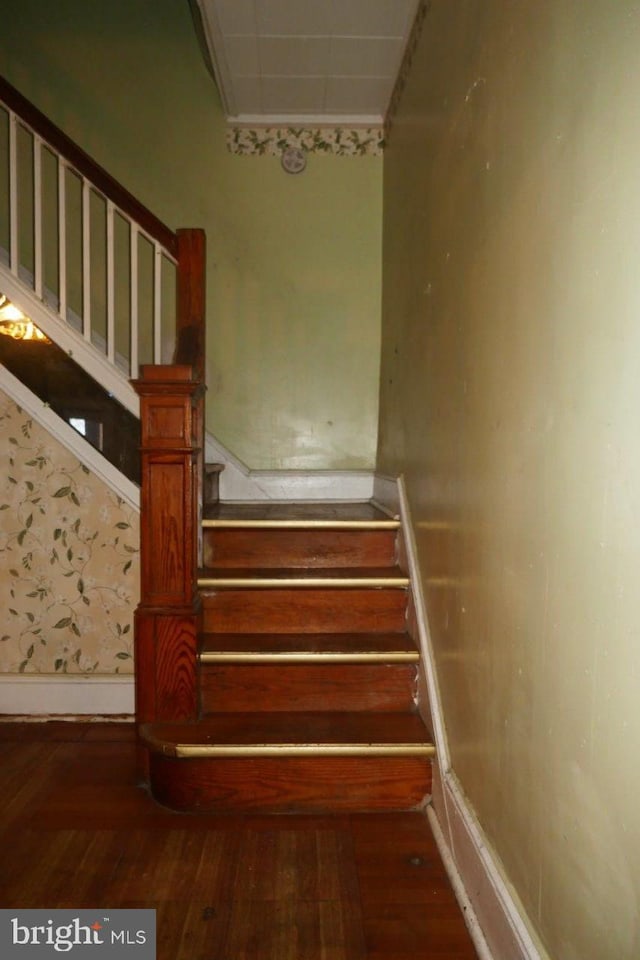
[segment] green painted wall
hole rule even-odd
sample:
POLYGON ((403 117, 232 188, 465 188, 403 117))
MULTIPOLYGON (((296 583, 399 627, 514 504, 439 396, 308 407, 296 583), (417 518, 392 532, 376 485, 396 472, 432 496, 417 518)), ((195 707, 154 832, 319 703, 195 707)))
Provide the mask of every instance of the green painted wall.
POLYGON ((226 152, 224 125, 216 89, 203 63, 186 0, 89 0, 0 0, 3 37, 2 73, 12 83, 171 227, 203 226, 208 236, 208 428, 251 468, 372 468, 376 445, 380 327, 382 159, 312 157, 303 176, 286 176, 275 157, 236 157, 226 152))
POLYGON ((386 472, 404 471, 416 529, 453 767, 534 926, 554 960, 636 960, 640 953, 640 591, 640 428, 640 109, 640 4, 634 0, 433 0, 385 161, 383 350, 379 465, 386 472))

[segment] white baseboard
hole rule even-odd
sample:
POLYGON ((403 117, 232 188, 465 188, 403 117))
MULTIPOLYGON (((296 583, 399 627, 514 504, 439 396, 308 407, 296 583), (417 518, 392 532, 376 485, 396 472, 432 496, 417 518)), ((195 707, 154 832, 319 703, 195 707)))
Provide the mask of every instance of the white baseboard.
POLYGON ((0 715, 40 716, 83 715, 99 716, 120 715, 134 715, 134 678, 130 676, 32 676, 0 675, 0 715))
MULTIPOLYGON (((416 617, 419 644, 426 682, 437 756, 433 766, 434 773, 431 804, 428 813, 436 841, 478 954, 481 960, 551 960, 543 948, 535 942, 523 907, 515 893, 505 880, 497 857, 491 849, 482 829, 451 767, 450 754, 428 622, 428 618, 408 500, 403 477, 396 480, 397 494, 416 617)), ((393 503, 394 491, 390 478, 376 478, 376 498, 393 503)))
POLYGON ((400 516, 401 508, 399 489, 399 482, 398 478, 385 476, 380 474, 375 474, 373 486, 373 501, 380 506, 390 514, 394 516, 400 516))
POLYGON ((301 471, 285 470, 275 471, 251 470, 211 434, 206 433, 205 458, 207 462, 216 462, 225 465, 220 477, 220 499, 224 501, 309 500, 329 500, 366 501, 373 497, 374 476, 372 471, 301 471))
POLYGON ((440 778, 434 763, 434 786, 429 817, 445 864, 481 960, 552 960, 535 937, 526 920, 526 913, 515 892, 506 882, 497 857, 491 849, 479 823, 453 772, 449 771, 440 778))
POLYGON ((444 865, 477 953, 480 960, 494 960, 494 955, 490 951, 474 909, 441 828, 440 823, 432 805, 428 805, 427 810, 427 815, 429 819, 432 832, 440 853, 444 865))

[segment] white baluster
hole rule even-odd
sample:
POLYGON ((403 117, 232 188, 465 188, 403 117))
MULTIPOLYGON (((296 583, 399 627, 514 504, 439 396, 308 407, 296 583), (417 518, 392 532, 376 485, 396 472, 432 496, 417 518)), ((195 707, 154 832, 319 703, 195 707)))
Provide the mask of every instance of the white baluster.
POLYGON ((67 261, 66 238, 66 172, 67 168, 61 156, 57 154, 58 170, 58 259, 59 281, 59 304, 58 311, 61 318, 66 321, 67 317, 67 261))
POLYGON ((130 376, 135 379, 138 375, 138 360, 139 354, 138 347, 139 341, 138 320, 138 227, 130 221, 130 359, 130 376))
POLYGON ((34 182, 33 186, 34 196, 34 288, 36 296, 42 299, 43 293, 43 259, 42 236, 42 139, 34 134, 33 139, 33 170, 34 182))
POLYGON ((10 112, 9 135, 9 162, 10 200, 9 208, 10 222, 10 270, 17 277, 19 272, 18 227, 18 191, 17 138, 17 118, 14 112, 10 112))
POLYGON ((154 363, 158 364, 162 364, 161 349, 161 287, 162 265, 162 249, 158 242, 154 242, 153 276, 154 280, 153 309, 153 333, 154 345, 153 349, 154 363))
POLYGON ((91 341, 91 276, 90 237, 90 185, 88 180, 83 177, 82 184, 82 278, 83 300, 83 334, 86 340, 91 341))
POLYGON ((107 287, 107 355, 110 362, 115 364, 115 287, 114 264, 114 204, 107 199, 106 214, 106 257, 107 275, 106 279, 107 287))

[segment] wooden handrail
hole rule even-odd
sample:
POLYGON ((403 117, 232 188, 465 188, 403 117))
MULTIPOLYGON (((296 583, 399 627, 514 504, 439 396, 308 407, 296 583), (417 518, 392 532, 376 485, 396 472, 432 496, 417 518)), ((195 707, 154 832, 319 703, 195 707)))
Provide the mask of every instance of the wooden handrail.
POLYGON ((177 233, 177 315, 175 352, 173 362, 177 364, 187 364, 192 366, 195 380, 205 381, 205 358, 206 354, 205 333, 205 304, 206 290, 205 275, 206 255, 204 231, 193 229, 180 229, 177 233))
POLYGON ((132 195, 29 101, 1 76, 0 79, 0 98, 10 110, 14 111, 26 125, 64 157, 75 170, 86 178, 124 213, 141 227, 153 239, 160 243, 175 260, 178 256, 178 247, 176 234, 132 195))
POLYGON ((205 234, 201 229, 181 229, 174 232, 167 227, 14 88, 0 76, 0 99, 13 117, 54 150, 92 187, 100 192, 156 244, 156 254, 164 253, 176 263, 176 342, 173 363, 142 365, 138 379, 131 381, 140 399, 141 455, 141 596, 136 612, 136 715, 139 723, 156 720, 192 720, 197 714, 197 646, 201 625, 201 605, 197 585, 197 571, 201 558, 201 529, 204 440, 205 342, 205 234))

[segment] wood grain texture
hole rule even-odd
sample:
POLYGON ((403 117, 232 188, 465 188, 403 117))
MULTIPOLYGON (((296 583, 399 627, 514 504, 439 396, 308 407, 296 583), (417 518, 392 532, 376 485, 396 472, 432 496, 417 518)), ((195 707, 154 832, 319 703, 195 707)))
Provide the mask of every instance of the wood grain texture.
POLYGON ((300 501, 282 502, 262 501, 253 503, 228 503, 222 502, 211 509, 207 514, 207 518, 220 523, 247 522, 251 523, 272 522, 302 523, 307 522, 338 523, 379 524, 390 525, 397 530, 400 521, 395 520, 368 501, 354 502, 327 501, 323 502, 306 502, 300 501))
MULTIPOLYGON (((199 557, 200 532, 199 525, 202 478, 200 473, 203 440, 201 410, 203 386, 194 376, 191 366, 176 364, 168 366, 145 365, 134 385, 140 397, 142 478, 141 497, 141 595, 136 617, 136 712, 138 724, 148 719, 195 719, 198 705, 197 676, 197 640, 202 624, 195 574, 199 557)), ((142 773, 149 768, 143 751, 139 749, 139 768, 142 773)), ((195 303, 201 300, 197 290, 193 295, 195 303)))
POLYGON ((155 723, 142 728, 142 735, 148 735, 149 742, 196 744, 234 744, 238 745, 265 744, 321 744, 360 743, 365 745, 375 743, 424 745, 430 743, 424 724, 417 713, 390 713, 323 711, 305 713, 280 711, 261 714, 252 711, 244 713, 220 713, 195 723, 155 723))
POLYGON ((223 528, 205 530, 204 566, 224 569, 285 567, 290 568, 374 567, 392 567, 395 563, 395 531, 391 530, 310 530, 223 528))
POLYGON ((155 681, 156 695, 155 700, 156 718, 166 720, 191 720, 196 719, 198 708, 197 671, 197 649, 199 625, 199 614, 197 610, 181 616, 168 616, 158 615, 155 620, 155 681))
POLYGON ((176 810, 222 813, 254 812, 271 813, 316 813, 357 811, 404 810, 416 809, 424 803, 431 790, 431 765, 429 759, 408 757, 383 759, 362 757, 264 758, 197 759, 181 760, 154 754, 149 758, 154 797, 160 802, 176 810))
POLYGON ((265 665, 255 664, 214 664, 202 666, 200 674, 201 713, 260 711, 400 711, 413 709, 417 671, 415 665, 365 664, 335 665, 273 664, 265 665))
POLYGON ((178 262, 176 297, 177 322, 176 327, 176 343, 173 363, 190 365, 193 370, 193 379, 204 382, 206 375, 205 363, 206 357, 206 239, 204 231, 199 229, 178 229, 177 234, 178 262))
POLYGON ((0 723, 0 781, 3 787, 3 816, 0 826, 0 884, 3 908, 149 907, 157 910, 158 960, 371 960, 415 960, 422 957, 443 960, 473 960, 476 956, 425 817, 419 813, 275 817, 172 813, 154 802, 135 780, 135 737, 132 723, 0 723))
POLYGON ((317 589, 276 589, 266 590, 236 590, 202 591, 204 611, 203 629, 207 632, 238 633, 350 633, 401 632, 404 628, 406 597, 404 591, 392 589, 344 589, 337 591, 317 589))

